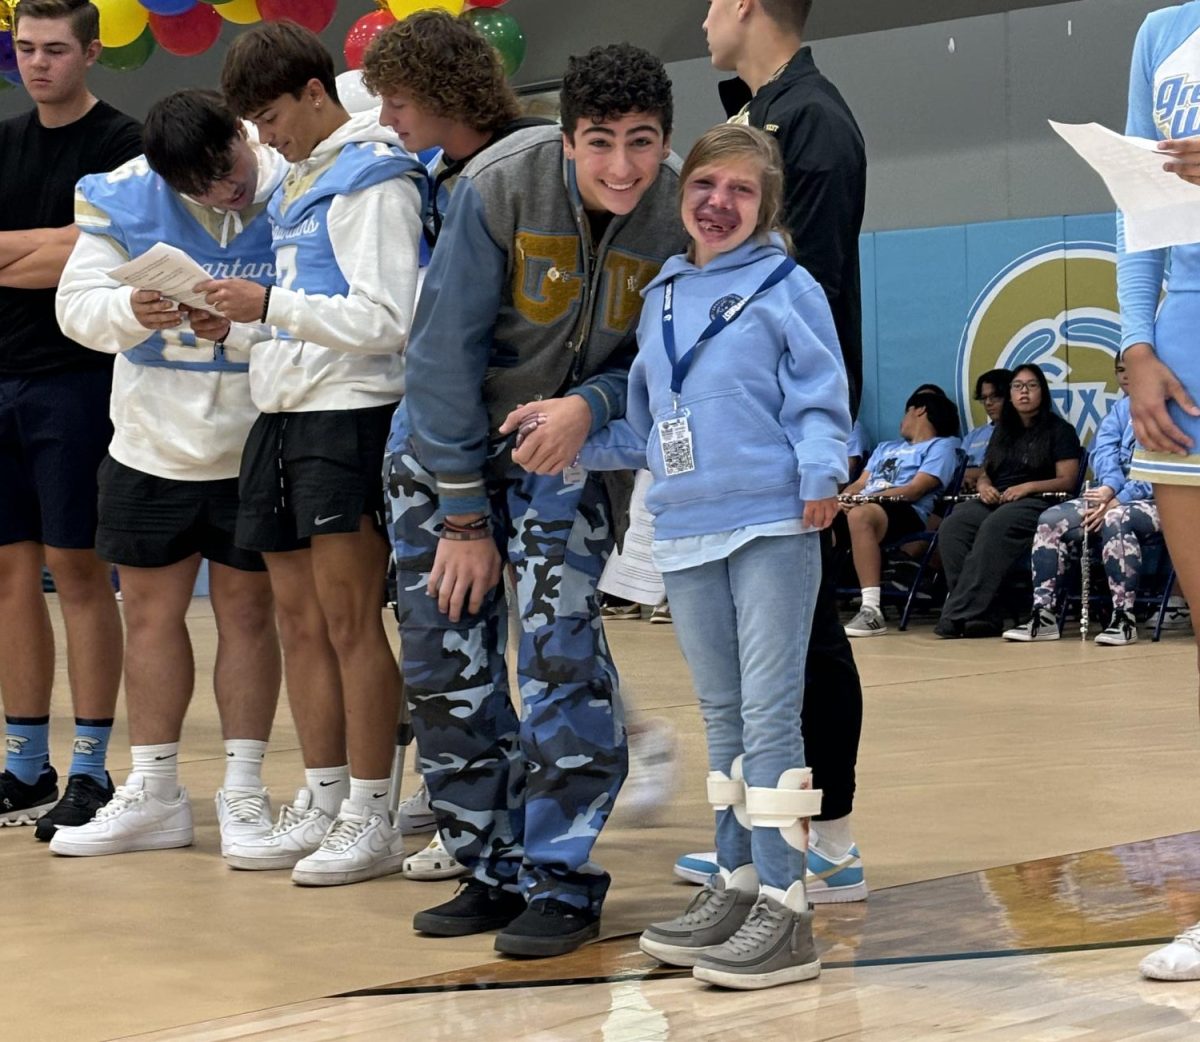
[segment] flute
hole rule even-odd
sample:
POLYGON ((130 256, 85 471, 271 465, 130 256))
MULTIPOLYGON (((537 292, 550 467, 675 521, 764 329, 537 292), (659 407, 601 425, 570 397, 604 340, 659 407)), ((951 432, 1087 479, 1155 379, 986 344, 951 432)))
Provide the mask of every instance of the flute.
POLYGON ((1083 495, 1085 503, 1081 509, 1084 519, 1082 530, 1082 541, 1080 567, 1081 594, 1080 625, 1081 641, 1086 642, 1088 638, 1090 622, 1090 569, 1091 571, 1089 529, 1086 522, 1087 502, 1087 493, 1091 486, 1091 482, 1085 482, 1083 495))
MULTIPOLYGON (((860 504, 890 502, 903 503, 909 501, 896 497, 883 494, 865 495, 861 494, 843 495, 838 496, 839 503, 860 504)), ((953 504, 979 500, 979 493, 936 497, 938 503, 953 504)), ((1026 498, 1039 498, 1059 502, 1065 501, 1071 497, 1069 493, 1063 492, 1040 493, 1026 498)))

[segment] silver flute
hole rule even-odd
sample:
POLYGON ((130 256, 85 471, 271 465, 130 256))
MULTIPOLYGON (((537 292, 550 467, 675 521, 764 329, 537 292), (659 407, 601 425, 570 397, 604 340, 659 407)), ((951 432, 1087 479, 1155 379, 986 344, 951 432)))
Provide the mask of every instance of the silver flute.
POLYGON ((1091 482, 1085 482, 1083 493, 1083 505, 1081 509, 1083 520, 1080 571, 1081 593, 1080 625, 1081 641, 1086 642, 1088 638, 1090 622, 1090 614, 1091 570, 1089 528, 1087 524, 1087 510, 1088 506, 1087 493, 1091 486, 1091 482))
MULTIPOLYGON (((838 496, 839 502, 850 504, 858 504, 888 502, 907 502, 894 497, 889 497, 883 494, 869 495, 847 495, 843 494, 838 496)), ((938 503, 959 503, 980 500, 979 493, 936 497, 938 503)), ((1051 501, 1062 502, 1070 498, 1069 494, 1064 492, 1040 493, 1027 498, 1039 498, 1051 501)))

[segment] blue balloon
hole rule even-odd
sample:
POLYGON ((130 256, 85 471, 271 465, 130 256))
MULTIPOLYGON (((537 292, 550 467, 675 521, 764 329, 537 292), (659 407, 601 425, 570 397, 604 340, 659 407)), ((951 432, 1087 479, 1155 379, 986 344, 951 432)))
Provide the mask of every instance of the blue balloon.
POLYGON ((152 13, 163 16, 172 16, 184 13, 196 6, 197 0, 139 0, 142 6, 152 13))

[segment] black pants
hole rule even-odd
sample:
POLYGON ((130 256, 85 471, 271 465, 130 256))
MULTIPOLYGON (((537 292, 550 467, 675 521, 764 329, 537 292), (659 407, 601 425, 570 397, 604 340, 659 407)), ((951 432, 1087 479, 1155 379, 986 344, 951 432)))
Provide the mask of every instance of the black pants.
POLYGON ((963 622, 975 619, 993 619, 999 614, 996 602, 1012 566, 1030 551, 1039 516, 1046 508, 1046 501, 1038 497, 1031 497, 992 507, 976 500, 958 505, 940 528, 939 546, 949 592, 940 617, 945 622, 963 622))
POLYGON ((839 617, 836 600, 836 583, 831 530, 821 531, 822 576, 814 611, 806 669, 806 682, 802 715, 802 729, 807 764, 813 769, 813 787, 823 790, 822 815, 816 820, 840 818, 852 812, 855 789, 855 772, 861 731, 863 706, 861 685, 850 644, 839 617))

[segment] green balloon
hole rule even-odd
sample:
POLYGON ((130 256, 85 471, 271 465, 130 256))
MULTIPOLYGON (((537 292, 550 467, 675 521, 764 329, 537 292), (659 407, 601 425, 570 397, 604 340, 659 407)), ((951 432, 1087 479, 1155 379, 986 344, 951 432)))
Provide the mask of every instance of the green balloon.
POLYGON ((148 25, 139 37, 125 46, 113 48, 104 48, 99 57, 99 63, 116 71, 131 71, 141 68, 158 47, 148 25))
POLYGON ((480 34, 491 43, 500 55, 506 73, 511 77, 518 71, 524 59, 526 51, 526 38, 516 18, 504 12, 491 9, 478 8, 468 11, 466 16, 480 34))

